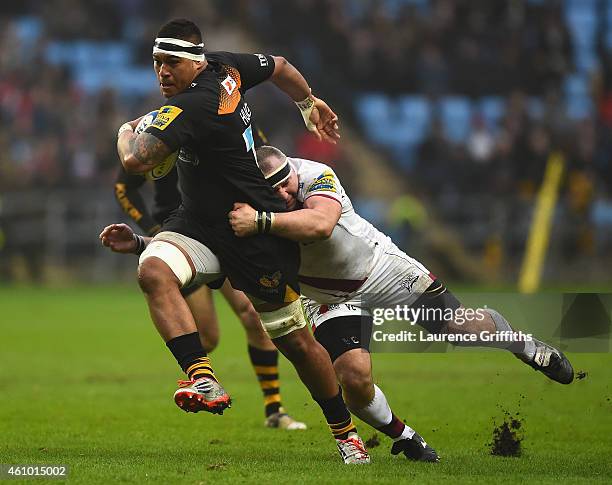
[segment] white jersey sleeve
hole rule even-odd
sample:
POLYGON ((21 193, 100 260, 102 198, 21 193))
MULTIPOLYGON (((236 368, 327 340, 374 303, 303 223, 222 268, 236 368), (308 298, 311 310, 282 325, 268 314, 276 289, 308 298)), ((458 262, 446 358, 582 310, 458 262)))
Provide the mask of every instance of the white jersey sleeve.
POLYGON ((342 198, 344 191, 335 173, 330 167, 324 164, 308 160, 291 158, 290 161, 299 178, 299 189, 297 197, 298 201, 303 203, 309 198, 313 196, 321 196, 333 199, 342 204, 342 198))
POLYGON ((329 166, 309 160, 291 158, 290 162, 299 179, 297 199, 302 203, 310 197, 323 196, 338 201, 341 205, 342 209, 340 218, 329 238, 300 244, 301 261, 299 275, 300 286, 304 295, 320 302, 328 302, 341 301, 363 285, 371 272, 378 252, 390 241, 386 236, 378 231, 368 222, 356 214, 350 200, 333 170, 329 166))

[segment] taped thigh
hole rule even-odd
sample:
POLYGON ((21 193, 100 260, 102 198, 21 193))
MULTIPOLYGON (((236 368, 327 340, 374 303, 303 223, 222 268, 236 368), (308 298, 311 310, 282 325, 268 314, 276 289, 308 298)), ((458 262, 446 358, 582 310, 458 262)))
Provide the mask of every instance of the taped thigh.
POLYGON ((260 318, 264 329, 271 339, 275 339, 287 335, 296 330, 306 327, 307 321, 301 303, 299 299, 286 306, 274 311, 259 313, 260 318))
POLYGON ((175 232, 163 231, 154 237, 140 257, 139 264, 149 257, 157 257, 168 265, 179 280, 182 287, 209 282, 219 278, 221 275, 220 262, 208 247, 196 240, 175 232))

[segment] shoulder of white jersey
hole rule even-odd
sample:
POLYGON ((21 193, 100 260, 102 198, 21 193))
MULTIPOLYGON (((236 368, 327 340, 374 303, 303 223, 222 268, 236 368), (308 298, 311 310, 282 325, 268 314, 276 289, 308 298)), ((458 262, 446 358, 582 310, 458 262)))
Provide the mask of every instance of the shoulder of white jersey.
POLYGON ((336 174, 328 165, 318 162, 309 160, 292 158, 293 166, 297 172, 299 181, 299 193, 298 198, 302 203, 311 196, 318 195, 329 197, 342 203, 342 194, 343 190, 336 174))

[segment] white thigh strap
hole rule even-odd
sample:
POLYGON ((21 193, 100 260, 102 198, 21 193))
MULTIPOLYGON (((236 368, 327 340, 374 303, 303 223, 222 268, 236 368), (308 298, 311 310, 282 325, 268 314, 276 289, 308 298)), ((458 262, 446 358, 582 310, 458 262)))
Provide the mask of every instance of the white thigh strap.
POLYGON ((142 264, 145 259, 152 257, 157 257, 167 264, 179 280, 182 288, 195 277, 195 273, 192 269, 187 259, 180 249, 168 242, 164 241, 159 241, 153 240, 148 245, 144 252, 140 255, 139 264, 142 264))
POLYGON ((300 299, 299 299, 286 306, 274 311, 259 313, 263 328, 267 333, 271 339, 279 338, 299 329, 304 328, 307 324, 300 299))

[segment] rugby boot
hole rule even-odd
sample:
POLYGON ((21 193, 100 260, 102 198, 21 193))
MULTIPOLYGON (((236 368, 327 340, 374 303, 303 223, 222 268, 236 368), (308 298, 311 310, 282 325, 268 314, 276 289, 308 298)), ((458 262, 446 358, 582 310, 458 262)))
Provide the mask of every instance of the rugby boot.
POLYGON ((204 411, 216 414, 222 414, 225 409, 231 407, 231 398, 217 381, 209 377, 202 377, 195 380, 178 380, 179 388, 174 394, 174 398, 176 405, 186 412, 195 412, 204 411))
POLYGON ((573 381, 574 373, 572 365, 562 352, 551 346, 536 339, 532 339, 536 347, 536 351, 533 359, 527 360, 523 355, 515 354, 518 358, 534 369, 541 372, 549 378, 562 384, 569 384, 573 381))
POLYGON ((265 427, 292 430, 304 430, 308 428, 305 423, 296 420, 287 414, 283 408, 281 407, 277 413, 274 413, 267 417, 264 423, 265 427))
POLYGON ((405 439, 399 440, 393 443, 391 450, 391 455, 397 455, 402 452, 409 460, 428 462, 439 462, 439 457, 434 449, 430 447, 420 435, 416 431, 410 439, 405 439))
POLYGON ((370 458, 363 442, 356 432, 349 433, 347 440, 342 440, 336 439, 336 443, 341 457, 345 464, 366 464, 370 463, 370 458))

